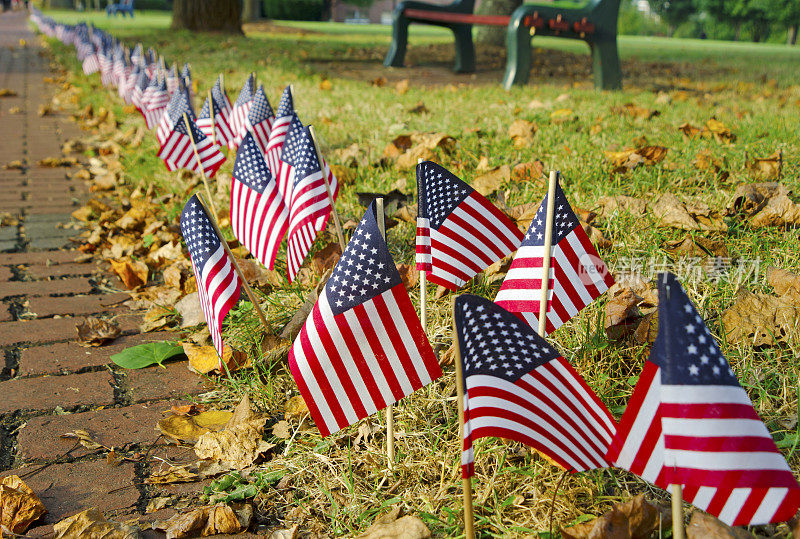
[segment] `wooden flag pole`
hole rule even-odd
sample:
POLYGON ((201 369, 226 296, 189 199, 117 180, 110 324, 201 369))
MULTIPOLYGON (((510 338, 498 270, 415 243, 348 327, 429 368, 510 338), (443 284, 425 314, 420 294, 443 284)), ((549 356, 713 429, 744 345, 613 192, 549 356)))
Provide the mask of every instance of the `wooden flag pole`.
MULTIPOLYGON (((325 184, 327 196, 332 210, 333 219, 342 253, 345 251, 345 243, 342 229, 329 183, 324 169, 322 157, 314 128, 311 124, 308 128, 321 171, 322 177, 325 184)), ((379 224, 383 231, 383 218, 379 218, 379 224)), ((381 216, 383 211, 383 199, 380 199, 381 216)), ((385 230, 383 232, 384 237, 385 239, 385 230)))
MULTIPOLYGON (((428 323, 427 322, 427 270, 419 270, 420 276, 419 280, 420 290, 420 317, 423 330, 427 336, 428 323)), ((424 159, 420 158, 418 160, 418 165, 422 163, 424 159)), ((419 207, 419 190, 418 192, 418 209, 419 207)))
MULTIPOLYGON (((266 318, 255 296, 235 258, 216 221, 216 215, 210 221, 226 253, 230 259, 234 269, 238 276, 249 300, 253 305, 259 318, 267 332, 271 334, 266 318)), ((202 194, 198 192, 197 195, 206 212, 208 213, 208 204, 202 194)))
POLYGON ((551 171, 549 175, 547 206, 547 210, 545 226, 544 251, 545 255, 543 259, 539 316, 539 325, 538 332, 541 337, 545 337, 546 331, 547 309, 548 304, 550 272, 552 253, 552 236, 554 216, 556 187, 558 176, 558 171, 551 171))
MULTIPOLYGON (((391 471, 394 467, 395 454, 394 447, 394 425, 393 404, 389 404, 386 408, 386 427, 388 467, 391 471)), ((376 205, 376 218, 380 233, 384 240, 386 236, 385 227, 384 204, 384 199, 380 197, 375 199, 376 205)))
POLYGON ((671 484, 671 491, 672 513, 673 539, 685 539, 685 534, 683 517, 682 498, 682 488, 680 484, 671 484))
POLYGON ((203 166, 200 160, 193 134, 186 112, 184 113, 183 118, 185 124, 191 141, 195 157, 200 170, 200 171, 204 186, 216 221, 218 215, 213 200, 207 177, 206 177, 203 166))
POLYGON ((212 132, 212 140, 215 145, 217 145, 216 134, 215 116, 214 109, 214 103, 212 99, 212 94, 211 89, 208 90, 209 112, 211 120, 212 132))
MULTIPOLYGON (((458 433, 458 439, 459 447, 463 449, 464 425, 464 383, 463 368, 460 347, 456 328, 455 297, 454 295, 451 300, 451 305, 453 340, 455 351, 455 361, 458 417, 459 426, 458 433)), ((471 479, 462 477, 462 489, 464 512, 464 530, 466 539, 474 539, 475 535, 474 528, 473 497, 471 479)))

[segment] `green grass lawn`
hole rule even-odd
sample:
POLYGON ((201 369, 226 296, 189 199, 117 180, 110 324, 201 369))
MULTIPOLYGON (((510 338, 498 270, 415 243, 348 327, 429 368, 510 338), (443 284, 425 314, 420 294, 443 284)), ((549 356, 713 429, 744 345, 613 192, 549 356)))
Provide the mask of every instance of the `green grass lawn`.
MULTIPOLYGON (((127 41, 156 47, 169 61, 191 62, 199 96, 206 92, 218 73, 223 73, 232 101, 249 72, 255 71, 275 106, 284 85, 295 84, 295 105, 302 120, 317 127, 326 156, 338 164, 337 151, 356 143, 359 157, 336 204, 345 221, 361 217, 356 191, 416 190, 413 172, 379 164, 386 145, 397 135, 414 132, 445 132, 459 141, 452 154, 438 153, 438 160, 469 183, 475 179, 480 159, 486 157, 490 166, 513 165, 537 159, 562 173, 565 192, 576 207, 596 209, 601 196, 624 195, 651 199, 665 192, 724 212, 737 186, 757 181, 745 166, 746 159, 783 151, 782 183, 797 192, 800 149, 800 88, 796 81, 800 47, 624 36, 619 39, 627 86, 618 93, 592 90, 585 44, 567 40, 536 38, 538 62, 527 86, 503 91, 496 68, 475 75, 450 76, 450 38, 440 29, 412 26, 413 68, 386 70, 379 65, 389 43, 389 26, 280 22, 288 30, 256 29, 247 37, 194 34, 168 31, 169 14, 139 11, 135 20, 72 12, 49 13, 65 23, 88 19, 127 41), (643 136, 649 144, 668 148, 661 163, 614 175, 604 152, 641 145, 643 136), (687 122, 701 128, 712 117, 726 125, 737 138, 727 144, 704 138, 686 140, 677 127, 687 122), (533 121, 538 127, 530 145, 515 147, 507 132, 514 119, 533 121), (627 103, 659 112, 648 120, 618 112, 627 103), (717 160, 719 171, 701 168, 702 160, 717 160), (408 92, 398 92, 395 82, 408 77, 408 92), (410 112, 421 101, 428 112, 410 112)), ((452 367, 442 379, 402 402, 397 408, 398 466, 393 475, 384 470, 381 441, 353 448, 356 426, 325 440, 312 432, 300 435, 288 453, 265 464, 267 470, 282 466, 294 475, 292 494, 263 492, 261 508, 279 520, 292 511, 302 514, 303 526, 339 535, 361 531, 382 508, 396 503, 423 517, 438 538, 458 535, 460 496, 452 367)), ((798 338, 793 333, 785 345, 763 349, 726 342, 719 315, 732 304, 737 288, 735 282, 703 280, 687 287, 744 386, 795 470, 800 470, 797 451, 798 338)), ((550 503, 560 471, 536 455, 520 455, 517 445, 484 439, 477 444, 475 498, 480 530, 487 536, 516 537, 547 531, 550 503)), ((598 323, 606 300, 600 299, 550 337, 616 415, 622 412, 649 349, 644 345, 609 340, 598 323)), ((652 259, 674 268, 685 262, 666 255, 665 242, 686 238, 687 232, 659 225, 650 213, 640 217, 625 213, 598 221, 597 228, 613 243, 600 254, 617 271, 631 259, 642 263, 652 259)), ((555 503, 555 525, 565 525, 603 512, 611 504, 643 490, 660 499, 664 495, 625 473, 605 470, 568 477, 555 503)), ((800 241, 796 228, 755 228, 731 218, 727 232, 691 232, 724 243, 734 261, 760 260, 762 270, 770 264, 800 273, 800 241)), ((266 412, 278 416, 296 388, 282 363, 258 364, 228 385, 228 402, 246 389, 266 412)), ((124 113, 121 101, 100 86, 98 77, 83 77, 69 50, 53 43, 55 58, 69 70, 72 83, 81 89, 81 102, 112 108, 125 129, 143 124, 138 115, 124 113)), ((122 154, 130 185, 155 184, 159 190, 171 190, 172 177, 157 159, 155 137, 149 135, 141 148, 122 154)), ((286 322, 309 289, 297 284, 273 291, 265 300, 271 324, 277 328, 286 322)), ((449 298, 431 302, 431 341, 445 350, 451 343, 449 298)), ((233 315, 228 334, 232 341, 256 353, 251 333, 259 331, 247 303, 233 315)), ((415 227, 407 222, 389 230, 388 240, 397 262, 412 263, 415 227)), ((503 191, 508 206, 541 200, 544 184, 532 182, 506 186, 503 191)), ((499 285, 479 277, 464 290, 493 297, 499 285)), ((749 291, 770 291, 762 273, 743 284, 749 291)), ((760 536, 786 536, 786 526, 758 528, 760 536)))

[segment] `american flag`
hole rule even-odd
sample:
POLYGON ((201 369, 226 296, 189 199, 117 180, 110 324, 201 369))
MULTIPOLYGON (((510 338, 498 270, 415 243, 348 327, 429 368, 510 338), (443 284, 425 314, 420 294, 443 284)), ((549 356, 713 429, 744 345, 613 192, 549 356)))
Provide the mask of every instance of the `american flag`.
POLYGON ((197 197, 193 195, 183 209, 180 221, 181 231, 187 246, 197 285, 198 294, 214 345, 221 358, 223 351, 223 342, 221 332, 222 321, 239 299, 240 291, 240 281, 221 242, 225 240, 217 235, 207 213, 197 197))
POLYGON ((112 81, 113 57, 112 58, 113 50, 111 45, 107 43, 98 51, 98 59, 100 67, 101 77, 101 83, 106 87, 111 85, 112 81))
POLYGON ((194 89, 192 77, 190 67, 188 63, 185 63, 181 71, 180 77, 187 89, 190 98, 190 102, 194 103, 194 89))
POLYGON ((132 88, 130 94, 130 102, 144 115, 144 111, 142 105, 142 101, 144 97, 144 94, 150 83, 150 80, 145 71, 140 71, 132 88))
POLYGON ((629 402, 607 456, 616 466, 627 469, 661 488, 674 484, 682 484, 684 499, 730 525, 754 525, 785 521, 794 515, 800 505, 800 486, 764 424, 760 420, 750 401, 694 306, 672 273, 659 275, 658 335, 629 402))
POLYGON ((124 78, 120 80, 118 87, 118 95, 124 100, 126 104, 131 104, 132 93, 138 81, 140 73, 144 71, 139 65, 134 64, 130 72, 124 78))
POLYGON ((100 65, 97 52, 95 47, 89 42, 86 47, 87 51, 82 61, 82 66, 84 74, 89 75, 98 72, 100 69, 100 65))
POLYGON ((278 190, 277 185, 252 134, 248 133, 239 146, 233 170, 230 207, 230 220, 235 237, 265 266, 272 269, 281 242, 287 230, 289 213, 278 190))
POLYGON ((240 137, 238 144, 246 133, 251 133, 255 141, 263 153, 266 151, 270 133, 274 118, 274 114, 263 88, 263 85, 259 85, 254 97, 252 104, 245 119, 243 128, 239 132, 240 137))
POLYGON ((167 106, 160 120, 157 131, 157 138, 160 144, 163 146, 171 132, 173 127, 177 121, 185 114, 194 121, 195 115, 189 97, 188 91, 184 85, 179 82, 179 86, 175 93, 173 93, 167 106))
POLYGON ((443 167, 429 160, 417 165, 418 205, 416 260, 418 270, 428 272, 428 280, 455 291, 490 265, 514 251, 522 241, 522 235, 515 224, 484 197, 443 167))
POLYGON ((204 105, 197 119, 197 125, 205 135, 214 139, 220 145, 226 144, 230 149, 235 149, 234 138, 230 125, 231 103, 222 87, 221 77, 219 77, 210 92, 210 100, 206 98, 204 105))
POLYGON ((213 177, 226 158, 217 146, 198 129, 194 121, 187 116, 183 116, 177 121, 162 147, 158 155, 165 163, 168 170, 172 171, 180 168, 184 168, 199 174, 204 173, 207 178, 213 177))
POLYGON ((238 146, 244 136, 246 118, 248 114, 254 98, 255 88, 255 74, 251 74, 245 82, 232 108, 231 119, 231 126, 234 136, 234 145, 238 146))
POLYGON ((310 249, 317 234, 325 228, 332 209, 325 183, 326 179, 334 202, 338 193, 338 182, 325 161, 320 165, 313 142, 307 128, 300 126, 299 130, 293 128, 287 136, 282 156, 285 166, 290 165, 291 194, 289 208, 289 219, 287 249, 287 272, 289 280, 293 280, 310 249))
POLYGON ((118 86, 125 76, 126 72, 129 68, 124 48, 122 46, 118 45, 114 52, 112 70, 112 76, 111 81, 113 86, 118 86))
POLYGON ((441 371, 378 226, 374 202, 367 210, 290 350, 289 363, 294 378, 317 426, 323 436, 327 436, 397 401, 441 376, 441 371))
POLYGON ((180 81, 177 72, 177 66, 173 63, 167 75, 167 83, 168 93, 172 96, 178 89, 180 85, 180 81))
POLYGON ((460 295, 455 302, 455 323, 462 358, 464 387, 464 422, 462 460, 462 477, 471 477, 474 473, 473 441, 477 439, 491 436, 505 438, 526 444, 547 455, 567 470, 574 472, 611 466, 604 456, 617 428, 609 411, 570 364, 538 334, 511 313, 487 299, 472 295, 460 295))
POLYGON ((275 178, 278 179, 280 192, 284 195, 284 201, 288 204, 290 203, 288 183, 288 174, 284 175, 281 174, 281 162, 280 157, 286 136, 290 128, 295 115, 293 107, 293 98, 291 92, 291 87, 287 86, 283 91, 279 105, 275 115, 275 119, 271 129, 268 144, 265 152, 267 163, 275 178))
POLYGON ((157 77, 157 85, 153 90, 147 102, 144 106, 144 114, 147 128, 151 129, 157 126, 169 103, 170 99, 168 92, 165 77, 157 77))
MULTIPOLYGON (((549 280, 549 302, 547 309, 546 330, 548 334, 558 328, 604 292, 614 283, 613 277, 593 246, 568 202, 560 186, 557 183, 554 211, 551 265, 549 280)), ((538 320, 541 292, 547 200, 545 195, 506 276, 495 301, 509 311, 517 313, 534 328, 538 328, 538 320)))
MULTIPOLYGON (((148 107, 153 94, 159 86, 159 80, 157 76, 148 77, 148 83, 141 95, 139 108, 143 115, 148 107)), ((136 70, 140 73, 146 73, 146 69, 141 68, 140 66, 136 66, 136 70)))
MULTIPOLYGON (((295 138, 300 136, 300 132, 304 130, 304 126, 296 114, 292 113, 289 120, 289 124, 286 128, 286 132, 283 137, 280 143, 280 150, 273 150, 279 154, 275 168, 270 167, 277 179, 278 185, 287 207, 291 205, 292 179, 292 169, 291 156, 293 152, 290 147, 294 148, 294 144, 287 145, 286 141, 289 137, 293 142, 295 138)), ((268 155, 268 166, 272 164, 268 155)))

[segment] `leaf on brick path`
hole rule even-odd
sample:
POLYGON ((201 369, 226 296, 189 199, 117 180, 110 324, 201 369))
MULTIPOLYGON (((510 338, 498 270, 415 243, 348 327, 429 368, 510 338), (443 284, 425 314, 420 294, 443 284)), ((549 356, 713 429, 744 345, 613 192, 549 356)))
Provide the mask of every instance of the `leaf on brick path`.
POLYGON ((162 342, 146 343, 127 348, 121 352, 110 356, 111 361, 120 366, 127 369, 138 369, 157 364, 163 367, 163 362, 167 360, 183 353, 183 347, 178 343, 170 341, 160 341, 162 342))
POLYGON ((722 232, 727 231, 727 226, 723 220, 721 213, 710 209, 705 203, 697 203, 690 205, 680 200, 673 193, 662 193, 649 205, 658 226, 676 228, 684 230, 697 230, 722 232))
POLYGON ((22 108, 17 106, 13 107, 11 107, 8 109, 8 113, 13 115, 16 114, 21 114, 22 112, 22 108))
POLYGON ((180 442, 191 443, 195 443, 201 435, 207 432, 219 430, 225 426, 232 416, 232 412, 226 411, 211 410, 205 411, 193 416, 177 415, 170 415, 158 421, 157 425, 160 432, 169 438, 180 442))
POLYGON ((482 195, 487 196, 501 188, 505 184, 509 182, 511 178, 511 169, 509 165, 500 165, 502 166, 492 168, 474 178, 472 182, 472 187, 482 195))
POLYGON ((286 529, 273 530, 265 539, 296 539, 298 535, 299 524, 295 524, 293 527, 286 529))
POLYGON ((199 298, 199 293, 195 291, 181 298, 174 306, 175 310, 181 318, 180 327, 183 328, 192 327, 205 322, 205 318, 199 298))
POLYGON ((517 119, 512 122, 508 133, 516 148, 523 148, 531 146, 533 142, 533 138, 537 130, 536 124, 530 121, 522 119, 517 119))
POLYGON ((327 270, 333 268, 340 259, 342 251, 338 242, 332 242, 316 252, 314 254, 311 259, 311 265, 315 274, 319 275, 323 273, 327 270))
POLYGON ((101 511, 95 507, 64 519, 54 525, 54 539, 80 539, 91 538, 114 539, 137 539, 142 537, 141 531, 138 527, 107 520, 101 511))
POLYGON ((23 169, 23 162, 20 160, 13 160, 4 164, 3 168, 11 170, 19 170, 23 169))
POLYGON ((734 528, 720 521, 716 518, 702 511, 694 510, 689 523, 685 530, 687 539, 754 539, 755 536, 744 529, 739 527, 734 528))
POLYGON ((173 310, 157 304, 152 304, 145 313, 143 317, 143 320, 139 327, 140 332, 143 333, 151 332, 165 327, 173 322, 173 310))
POLYGON ((202 404, 191 403, 193 404, 179 405, 174 405, 170 408, 169 412, 174 415, 191 416, 199 415, 198 414, 207 410, 207 406, 202 404))
POLYGON ((431 532, 423 522, 417 517, 410 514, 399 518, 400 508, 395 506, 387 513, 377 517, 371 526, 366 530, 357 536, 356 539, 423 539, 431 537, 431 532))
MULTIPOLYGON (((216 371, 221 373, 224 369, 220 369, 219 360, 215 346, 200 346, 187 342, 183 344, 183 351, 189 359, 189 369, 200 374, 207 374, 216 371)), ((223 360, 229 372, 233 372, 251 365, 248 355, 244 351, 235 350, 228 346, 223 347, 223 360)))
POLYGON ((186 537, 195 537, 199 535, 204 537, 222 534, 236 534, 243 530, 241 522, 232 508, 226 504, 220 504, 213 506, 202 507, 186 512, 178 513, 165 522, 154 523, 153 528, 166 532, 166 539, 178 539, 186 537))
POLYGON ((746 162, 746 167, 754 178, 761 181, 776 180, 780 177, 783 161, 781 153, 777 151, 765 158, 753 158, 746 162))
POLYGON ((420 276, 419 272, 416 267, 416 264, 397 264, 396 267, 401 277, 401 279, 406 290, 410 290, 416 288, 419 282, 420 276))
POLYGON ((110 260, 111 268, 119 277, 122 281, 125 287, 130 290, 146 284, 148 279, 149 269, 145 263, 139 260, 135 261, 129 258, 124 258, 120 260, 110 260))
POLYGON ((164 496, 158 496, 149 500, 145 510, 145 514, 153 513, 162 509, 170 505, 173 501, 172 497, 164 496))
POLYGON ((301 420, 308 417, 310 414, 308 407, 303 398, 302 395, 297 395, 290 398, 286 405, 284 417, 287 420, 295 420, 293 419, 301 420))
POLYGON ((729 257, 730 253, 724 241, 708 239, 702 236, 692 235, 688 235, 681 239, 667 241, 661 246, 665 251, 673 256, 692 257, 706 257, 710 256, 719 257, 729 257))
POLYGON ((249 398, 246 394, 236 408, 231 418, 222 430, 203 434, 199 438, 194 447, 195 452, 200 459, 209 459, 218 460, 234 469, 242 469, 252 465, 261 454, 274 446, 262 440, 263 429, 267 418, 254 413, 251 408, 249 398))
POLYGON ((272 428, 272 435, 280 439, 289 439, 292 434, 292 430, 289 422, 285 420, 281 420, 275 424, 272 428))
POLYGON ((145 479, 145 483, 150 484, 166 484, 192 482, 202 479, 199 475, 190 469, 193 465, 183 465, 181 466, 171 466, 163 470, 155 470, 145 479))
POLYGON ((10 475, 0 479, 0 523, 1 529, 16 534, 24 534, 31 524, 47 512, 46 508, 33 491, 16 475, 10 475))
POLYGON ((76 324, 79 345, 87 347, 94 347, 101 346, 110 342, 120 335, 121 331, 120 326, 114 321, 92 317, 89 317, 76 324))
POLYGON ((658 110, 645 108, 629 102, 621 106, 615 106, 611 108, 612 113, 629 116, 636 119, 648 120, 661 114, 658 110))
POLYGON ((92 180, 92 184, 90 187, 90 192, 110 191, 117 187, 118 183, 116 174, 110 173, 111 172, 96 176, 92 180))
POLYGON ((8 212, 0 212, 0 226, 17 226, 19 223, 19 219, 15 216, 8 212))
POLYGON ((0 88, 0 97, 15 97, 18 95, 17 92, 8 88, 0 88))
POLYGON ((511 180, 514 182, 519 182, 528 183, 532 182, 541 183, 545 180, 544 167, 544 163, 538 159, 530 162, 520 163, 514 166, 511 172, 511 180))
POLYGON ((414 106, 408 109, 408 112, 412 114, 420 114, 427 113, 431 112, 429 110, 422 101, 420 101, 414 106))
POLYGON ((82 429, 75 429, 74 431, 65 433, 59 437, 76 441, 85 448, 92 451, 102 449, 109 449, 109 448, 95 441, 89 432, 82 429))
POLYGON ((38 108, 38 114, 40 117, 49 116, 53 114, 54 113, 53 108, 49 105, 45 104, 41 104, 38 108))
POLYGON ((725 124, 713 118, 711 118, 705 123, 703 136, 712 137, 718 142, 723 143, 733 143, 737 138, 725 124))
POLYGON ((651 504, 644 499, 645 495, 641 494, 626 502, 617 504, 601 516, 592 521, 583 523, 561 530, 563 539, 621 539, 646 538, 659 529, 665 530, 671 527, 671 514, 668 509, 651 504))
POLYGON ((69 167, 74 166, 78 163, 76 159, 71 157, 47 157, 38 161, 37 165, 44 167, 54 168, 59 167, 69 167))

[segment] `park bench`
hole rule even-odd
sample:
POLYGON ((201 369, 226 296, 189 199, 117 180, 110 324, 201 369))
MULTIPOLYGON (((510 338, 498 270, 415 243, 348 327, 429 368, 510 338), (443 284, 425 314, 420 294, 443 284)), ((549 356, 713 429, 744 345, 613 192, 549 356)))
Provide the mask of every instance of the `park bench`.
POLYGON ((475 24, 507 27, 507 63, 503 84, 507 89, 516 84, 525 84, 528 79, 531 63, 531 39, 533 35, 545 35, 583 40, 589 45, 592 55, 595 87, 605 89, 619 89, 621 85, 621 73, 617 45, 617 23, 620 0, 591 0, 583 6, 565 7, 558 5, 524 4, 517 8, 510 16, 492 15, 477 15, 473 13, 475 0, 458 0, 446 5, 435 5, 413 0, 403 0, 393 11, 393 37, 391 46, 384 62, 384 66, 403 67, 408 39, 408 27, 412 22, 447 27, 454 33, 456 53, 454 71, 459 72, 471 72, 475 70, 475 49, 472 37, 472 28, 475 24))
POLYGON ((107 16, 122 14, 124 18, 124 16, 128 15, 132 17, 134 16, 134 0, 119 0, 118 3, 109 2, 106 8, 107 16))

